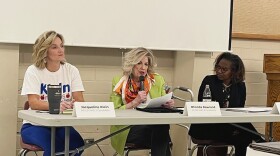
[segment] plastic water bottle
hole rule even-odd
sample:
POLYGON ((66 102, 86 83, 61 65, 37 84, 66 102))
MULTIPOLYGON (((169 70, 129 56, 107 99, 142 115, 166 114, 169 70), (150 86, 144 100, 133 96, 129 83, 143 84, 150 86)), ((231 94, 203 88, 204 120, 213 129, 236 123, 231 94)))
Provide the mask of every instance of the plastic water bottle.
POLYGON ((212 101, 211 92, 209 85, 207 84, 205 87, 205 89, 203 93, 203 100, 201 101, 206 102, 211 102, 212 101))

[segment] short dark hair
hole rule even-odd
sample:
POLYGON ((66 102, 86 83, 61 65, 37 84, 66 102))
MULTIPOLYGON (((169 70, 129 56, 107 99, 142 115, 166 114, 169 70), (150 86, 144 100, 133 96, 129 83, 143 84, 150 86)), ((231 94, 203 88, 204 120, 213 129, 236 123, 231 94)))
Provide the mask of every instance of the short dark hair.
POLYGON ((241 82, 245 80, 245 68, 243 62, 239 56, 235 54, 233 54, 229 52, 223 52, 217 57, 214 63, 214 66, 217 66, 222 59, 224 59, 230 61, 232 63, 231 68, 231 70, 233 74, 232 79, 232 83, 237 83, 241 82))

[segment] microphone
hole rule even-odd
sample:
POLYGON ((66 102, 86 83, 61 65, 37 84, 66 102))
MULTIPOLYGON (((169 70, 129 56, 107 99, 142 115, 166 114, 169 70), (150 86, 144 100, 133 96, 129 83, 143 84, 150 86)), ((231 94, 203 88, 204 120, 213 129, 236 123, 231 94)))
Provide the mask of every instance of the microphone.
POLYGON ((140 84, 140 91, 144 91, 144 76, 140 76, 139 78, 140 84))

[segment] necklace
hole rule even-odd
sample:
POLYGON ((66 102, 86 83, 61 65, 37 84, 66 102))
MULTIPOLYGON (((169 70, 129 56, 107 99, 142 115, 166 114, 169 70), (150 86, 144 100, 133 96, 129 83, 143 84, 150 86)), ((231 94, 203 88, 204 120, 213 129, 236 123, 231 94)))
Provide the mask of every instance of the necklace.
POLYGON ((223 83, 223 88, 224 98, 225 98, 223 103, 223 107, 226 108, 230 107, 229 106, 230 92, 230 88, 231 84, 229 85, 227 85, 223 83))
POLYGON ((226 88, 230 87, 232 84, 227 85, 223 83, 223 86, 226 88))

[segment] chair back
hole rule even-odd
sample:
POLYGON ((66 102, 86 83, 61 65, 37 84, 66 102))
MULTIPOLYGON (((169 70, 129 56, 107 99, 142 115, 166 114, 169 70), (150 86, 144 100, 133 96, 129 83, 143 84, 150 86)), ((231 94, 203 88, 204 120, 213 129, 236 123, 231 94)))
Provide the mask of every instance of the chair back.
MULTIPOLYGON (((18 156, 26 156, 28 152, 32 151, 35 152, 39 151, 43 151, 43 149, 38 146, 30 144, 28 144, 24 143, 21 137, 20 136, 20 141, 19 139, 20 145, 22 149, 19 151, 18 156)), ((28 110, 29 108, 29 103, 27 100, 24 104, 24 110, 28 110)))
POLYGON ((25 109, 23 110, 28 110, 30 106, 29 107, 29 103, 30 102, 26 101, 23 108, 25 109))
POLYGON ((172 98, 175 99, 185 102, 190 102, 188 101, 192 102, 194 97, 194 95, 191 89, 190 89, 186 87, 185 87, 177 86, 179 87, 175 87, 173 90, 173 94, 172 98), (189 97, 183 98, 179 97, 174 95, 177 90, 180 91, 182 91, 188 93, 190 95, 190 99, 187 98, 189 97))

